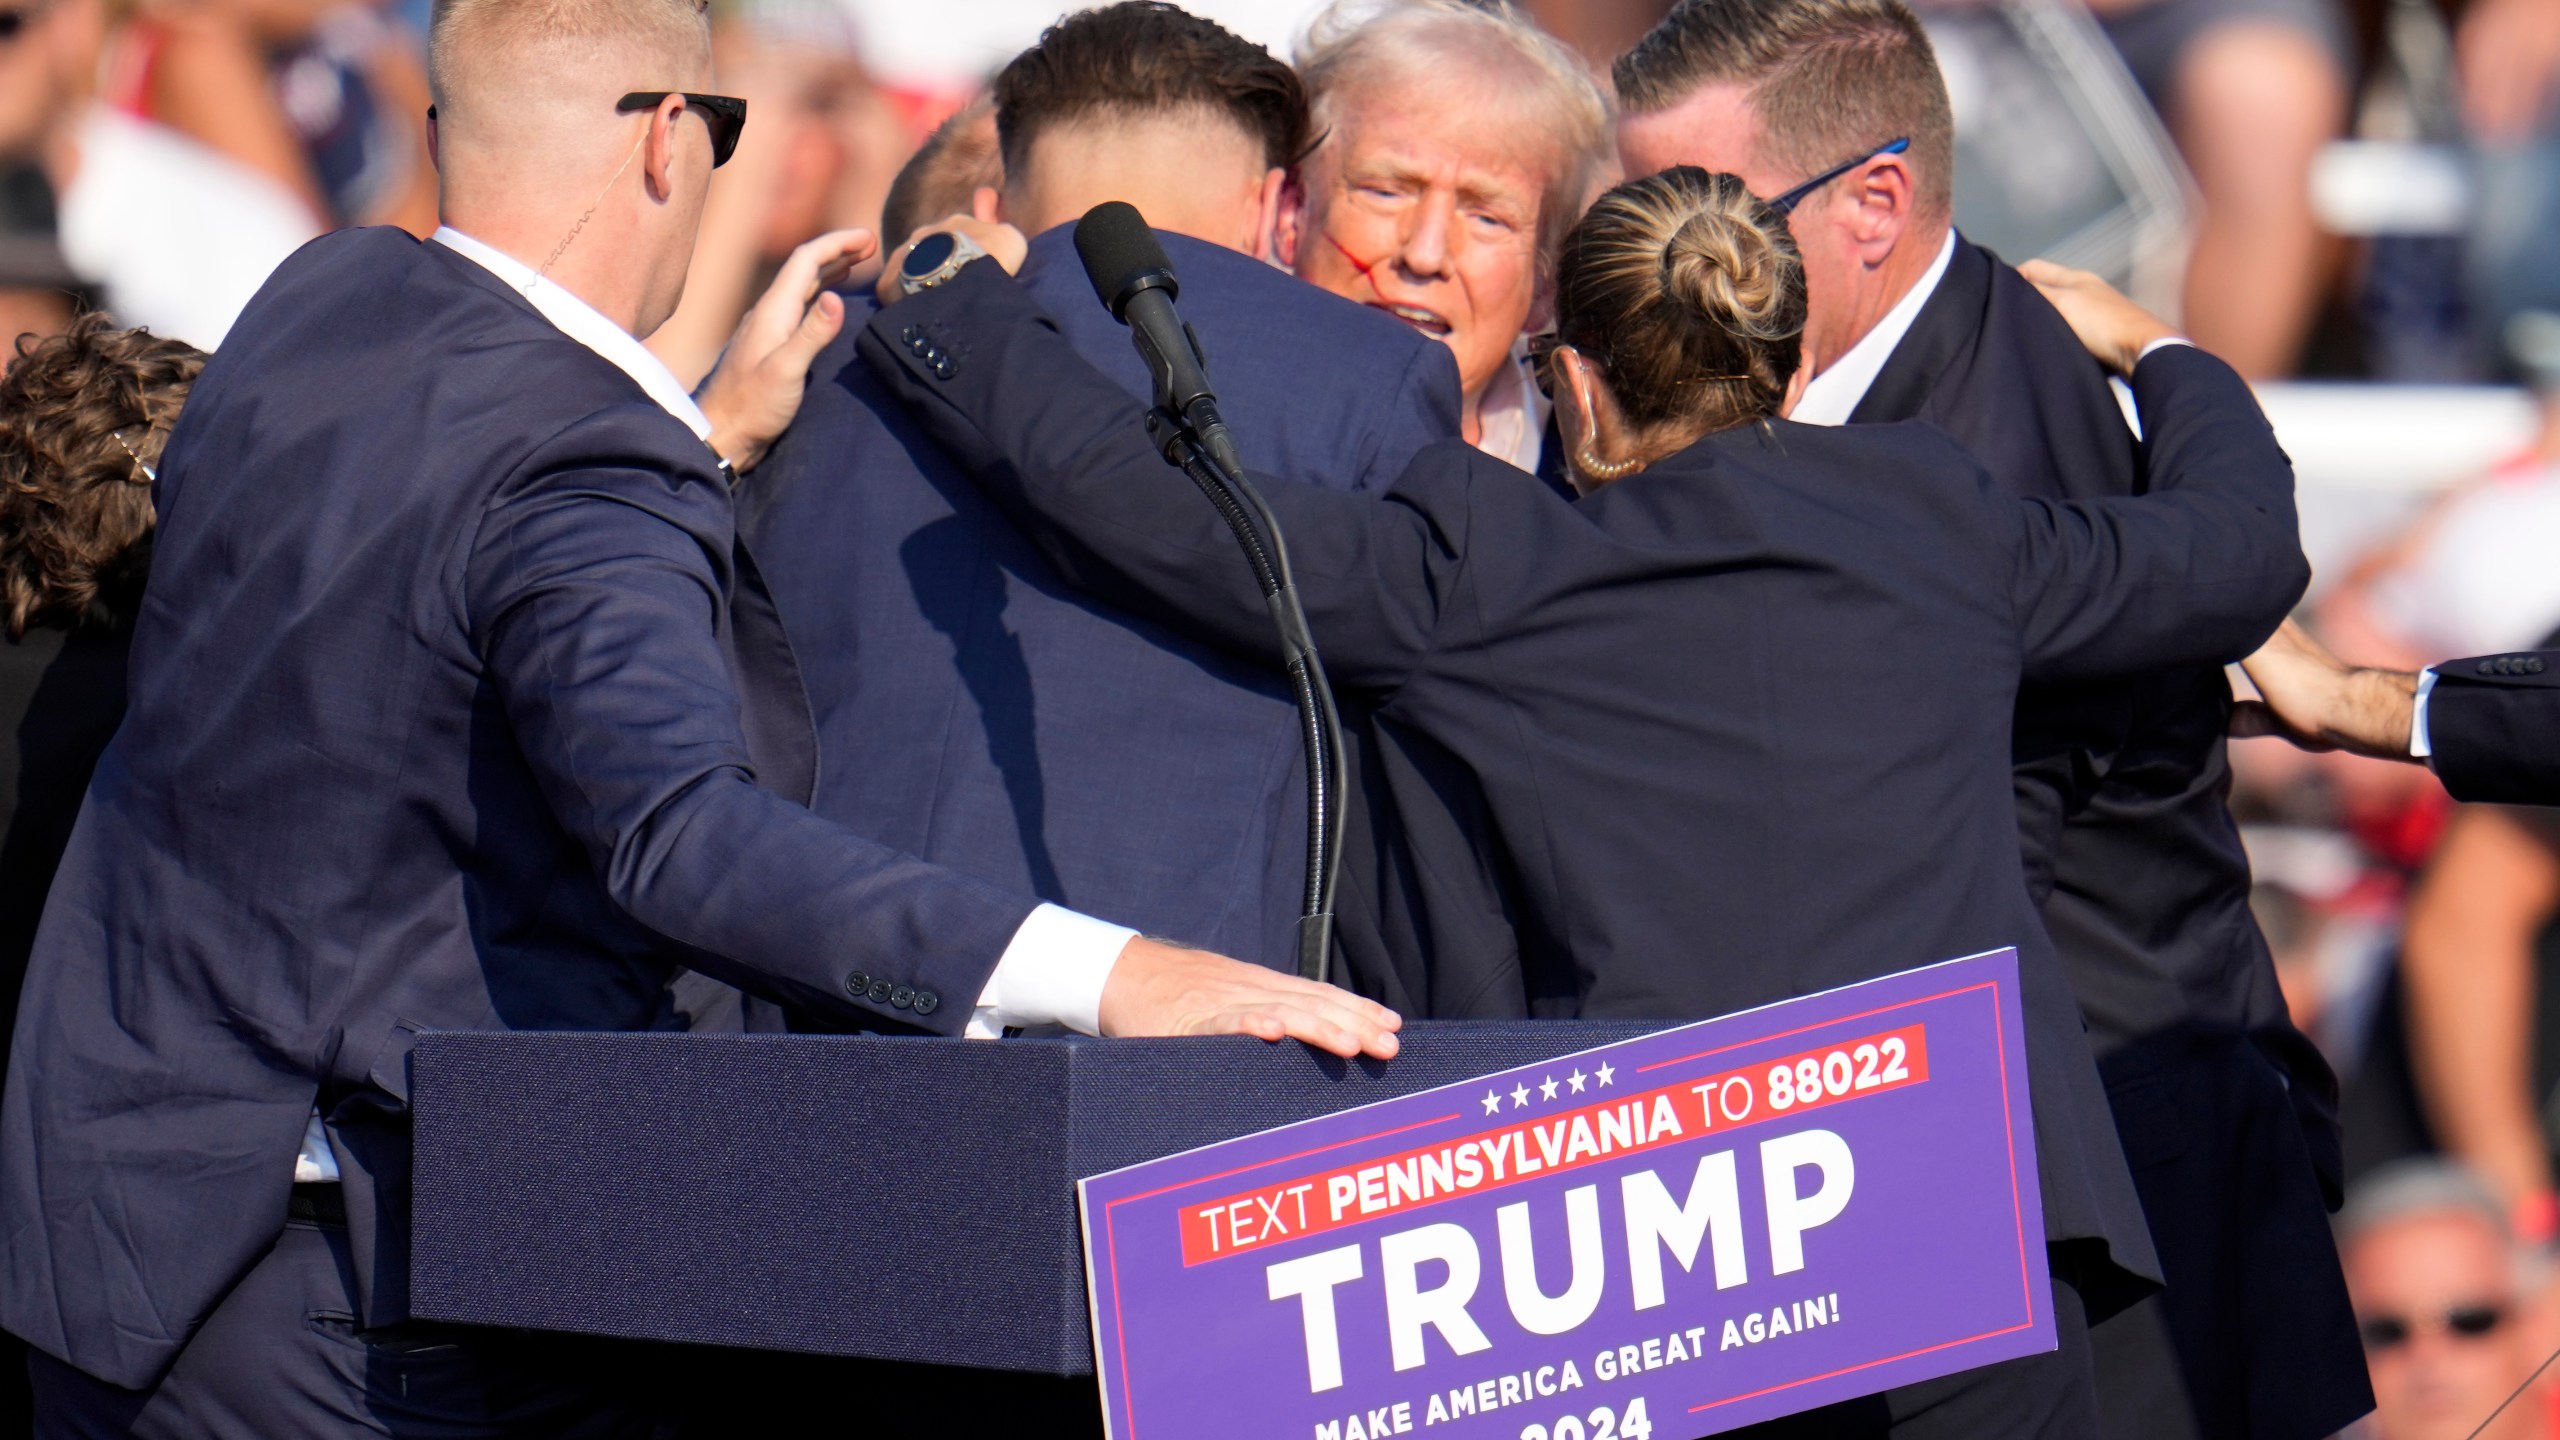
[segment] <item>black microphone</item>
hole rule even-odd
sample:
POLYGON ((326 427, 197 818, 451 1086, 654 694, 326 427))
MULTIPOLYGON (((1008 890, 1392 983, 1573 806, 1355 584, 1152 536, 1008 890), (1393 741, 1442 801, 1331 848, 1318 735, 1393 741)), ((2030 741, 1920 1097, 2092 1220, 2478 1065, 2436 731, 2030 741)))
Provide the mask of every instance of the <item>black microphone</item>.
POLYGON ((1232 437, 1220 416, 1196 336, 1175 310, 1179 284, 1161 244, 1137 208, 1116 200, 1093 207, 1076 226, 1075 245, 1097 296, 1114 317, 1127 325, 1153 380, 1155 405, 1146 422, 1165 459, 1188 473, 1235 535, 1269 605, 1299 713, 1307 766, 1309 828, 1304 907, 1298 933, 1300 975, 1320 982, 1328 978, 1341 847, 1339 838, 1345 757, 1333 695, 1292 579, 1286 543, 1276 519, 1247 475, 1232 437))
POLYGON ((1175 311, 1180 286, 1161 244, 1139 211, 1125 202, 1113 201, 1094 206, 1076 225, 1075 246, 1098 297, 1115 318, 1126 324, 1153 380, 1156 406, 1192 431, 1217 460, 1237 470, 1236 453, 1222 421, 1196 336, 1175 311))

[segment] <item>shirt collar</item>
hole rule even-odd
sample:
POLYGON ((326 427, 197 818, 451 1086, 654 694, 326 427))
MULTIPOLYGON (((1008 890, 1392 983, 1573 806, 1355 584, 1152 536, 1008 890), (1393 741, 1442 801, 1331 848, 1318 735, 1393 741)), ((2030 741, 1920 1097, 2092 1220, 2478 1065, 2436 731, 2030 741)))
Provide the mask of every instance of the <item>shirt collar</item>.
POLYGON ((1478 404, 1479 437, 1477 449, 1531 473, 1537 473, 1550 403, 1534 383, 1530 368, 1533 364, 1525 340, 1519 343, 1488 385, 1478 404))
POLYGON ((1840 425, 1848 422, 1946 274, 1955 252, 1956 234, 1950 228, 1933 263, 1918 281, 1855 346, 1810 381, 1790 417, 1794 422, 1819 425, 1840 425))
POLYGON ((432 239, 484 268, 522 296, 557 329, 626 373, 647 395, 707 443, 713 427, 672 372, 637 339, 568 290, 542 276, 516 258, 446 225, 436 231, 432 239))

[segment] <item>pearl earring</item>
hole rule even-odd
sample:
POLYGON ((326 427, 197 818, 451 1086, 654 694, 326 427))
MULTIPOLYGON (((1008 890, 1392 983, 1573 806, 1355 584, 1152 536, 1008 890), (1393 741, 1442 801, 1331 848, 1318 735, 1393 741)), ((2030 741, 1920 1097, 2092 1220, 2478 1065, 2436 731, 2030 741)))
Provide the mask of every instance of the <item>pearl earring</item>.
POLYGON ((1633 459, 1616 462, 1604 462, 1596 459, 1587 443, 1571 457, 1587 478, 1603 483, 1619 480, 1639 468, 1640 462, 1633 459))

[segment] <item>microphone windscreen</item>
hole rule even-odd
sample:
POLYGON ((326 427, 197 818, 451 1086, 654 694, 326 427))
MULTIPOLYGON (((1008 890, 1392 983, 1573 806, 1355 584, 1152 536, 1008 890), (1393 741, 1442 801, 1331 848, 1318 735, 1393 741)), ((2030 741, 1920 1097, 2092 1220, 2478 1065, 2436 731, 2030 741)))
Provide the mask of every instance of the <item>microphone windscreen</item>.
POLYGON ((1109 201, 1092 208, 1078 223, 1074 237, 1076 248, 1099 300, 1119 319, 1124 303, 1139 282, 1152 276, 1177 293, 1168 257, 1141 213, 1127 202, 1109 201))

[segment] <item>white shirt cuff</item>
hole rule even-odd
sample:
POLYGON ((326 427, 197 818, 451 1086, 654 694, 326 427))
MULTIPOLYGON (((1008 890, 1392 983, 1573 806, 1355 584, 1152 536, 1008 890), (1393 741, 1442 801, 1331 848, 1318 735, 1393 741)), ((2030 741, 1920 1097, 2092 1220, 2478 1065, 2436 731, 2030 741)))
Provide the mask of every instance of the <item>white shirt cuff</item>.
POLYGON ((1061 1026, 1084 1034, 1099 1034, 1099 1008, 1103 989, 1124 946, 1139 933, 1044 902, 1020 926, 982 992, 965 1032, 971 1038, 999 1038, 1007 1027, 1061 1026))
POLYGON ((2170 336, 2157 339, 2145 345, 2137 356, 2137 365, 2160 349, 2177 346, 2192 346, 2193 342, 2188 338, 2180 336, 2170 336))
POLYGON ((2414 701, 2411 731, 2410 756, 2420 759, 2431 759, 2432 749, 2428 723, 2429 701, 2438 679, 2436 670, 2428 669, 2419 674, 2414 701))

